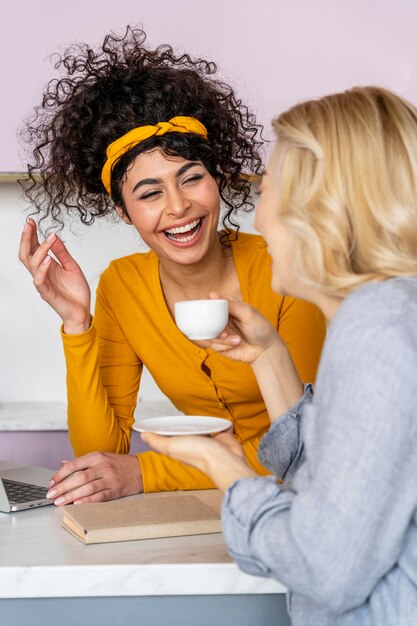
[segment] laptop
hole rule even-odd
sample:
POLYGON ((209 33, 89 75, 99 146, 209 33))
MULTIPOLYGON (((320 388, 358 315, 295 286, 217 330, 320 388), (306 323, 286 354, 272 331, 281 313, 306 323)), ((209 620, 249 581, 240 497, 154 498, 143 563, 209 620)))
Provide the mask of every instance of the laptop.
POLYGON ((16 511, 25 510, 53 504, 53 501, 46 499, 46 494, 48 490, 47 485, 54 470, 30 466, 16 466, 12 468, 0 470, 0 512, 8 513, 16 511))

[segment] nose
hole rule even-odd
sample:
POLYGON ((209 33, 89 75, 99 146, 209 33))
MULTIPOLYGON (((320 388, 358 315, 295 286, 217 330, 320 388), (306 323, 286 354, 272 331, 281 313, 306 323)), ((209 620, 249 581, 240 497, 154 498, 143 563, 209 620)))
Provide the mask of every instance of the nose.
POLYGON ((188 210, 191 206, 191 200, 187 196, 181 189, 176 188, 169 191, 167 199, 167 207, 166 211, 168 215, 179 217, 187 213, 188 210))

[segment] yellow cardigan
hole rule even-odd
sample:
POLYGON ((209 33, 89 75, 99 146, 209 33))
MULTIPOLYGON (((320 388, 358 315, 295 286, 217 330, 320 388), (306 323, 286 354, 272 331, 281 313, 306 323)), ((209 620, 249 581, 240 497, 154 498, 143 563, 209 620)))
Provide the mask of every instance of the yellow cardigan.
MULTIPOLYGON (((180 411, 186 414, 218 416, 232 420, 235 434, 242 444, 249 464, 260 474, 268 473, 257 460, 258 444, 270 423, 255 377, 247 364, 233 361, 210 350, 200 348, 185 337, 176 326, 166 305, 159 279, 159 262, 155 252, 135 254, 113 261, 102 275, 98 286, 94 320, 90 329, 79 335, 62 335, 67 367, 68 421, 70 441, 77 456, 96 450, 129 453, 130 439, 143 363, 147 367, 159 387, 180 411)), ((264 240, 259 236, 242 233, 231 246, 243 299, 253 305, 276 327, 289 349, 303 382, 313 383, 326 330, 324 318, 317 308, 303 301, 275 294, 271 288, 271 262, 264 240)), ((137 454, 143 471, 144 491, 213 488, 211 481, 199 471, 152 451, 137 454)))

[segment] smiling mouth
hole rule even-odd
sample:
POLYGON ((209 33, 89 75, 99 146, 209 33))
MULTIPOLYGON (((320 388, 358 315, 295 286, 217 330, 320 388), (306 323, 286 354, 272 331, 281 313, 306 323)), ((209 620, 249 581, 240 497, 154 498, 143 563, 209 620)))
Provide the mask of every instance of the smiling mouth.
POLYGON ((197 219, 184 226, 170 229, 164 231, 165 235, 170 239, 174 241, 186 243, 192 241, 197 235, 201 227, 202 222, 202 218, 197 218, 197 219))

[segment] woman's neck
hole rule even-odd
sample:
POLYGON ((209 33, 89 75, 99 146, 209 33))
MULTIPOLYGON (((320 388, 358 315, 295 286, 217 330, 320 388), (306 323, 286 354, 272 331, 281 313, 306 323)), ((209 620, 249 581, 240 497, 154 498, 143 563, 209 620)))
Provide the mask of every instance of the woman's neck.
POLYGON ((219 240, 199 263, 185 264, 172 263, 164 259, 160 259, 159 270, 161 285, 165 295, 168 300, 172 298, 179 299, 206 299, 210 291, 222 291, 229 290, 234 282, 238 282, 236 272, 234 267, 231 249, 223 247, 219 240))

